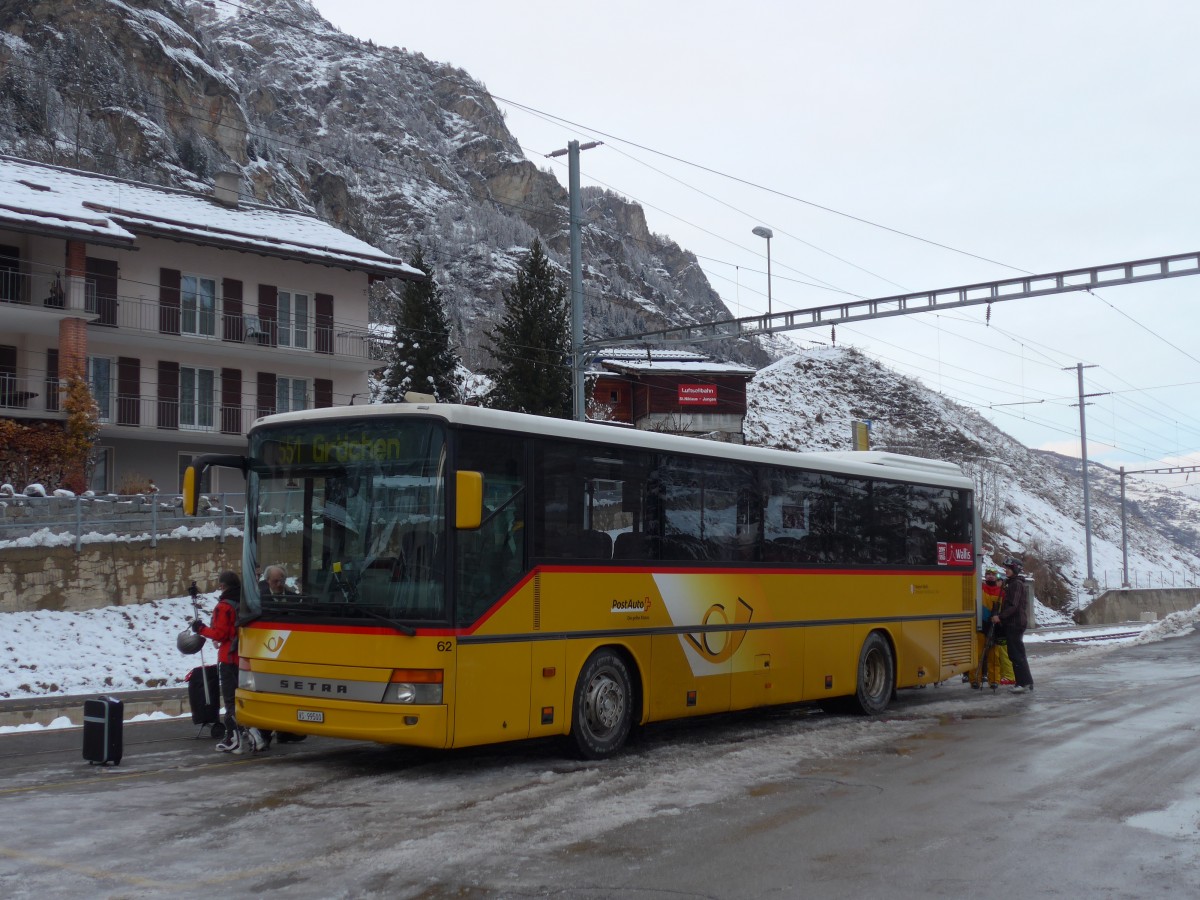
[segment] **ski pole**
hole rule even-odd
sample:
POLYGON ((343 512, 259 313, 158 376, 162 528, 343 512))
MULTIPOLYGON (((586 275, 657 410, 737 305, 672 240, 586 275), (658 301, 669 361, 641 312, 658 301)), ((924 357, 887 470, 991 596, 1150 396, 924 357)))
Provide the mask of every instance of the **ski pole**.
MULTIPOLYGON (((200 647, 201 669, 201 677, 204 691, 205 703, 206 707, 212 706, 212 699, 210 695, 206 672, 206 666, 204 658, 203 642, 200 647)), ((188 588, 188 592, 191 598, 193 610, 194 621, 199 620, 199 613, 197 600, 199 589, 193 579, 188 588)))

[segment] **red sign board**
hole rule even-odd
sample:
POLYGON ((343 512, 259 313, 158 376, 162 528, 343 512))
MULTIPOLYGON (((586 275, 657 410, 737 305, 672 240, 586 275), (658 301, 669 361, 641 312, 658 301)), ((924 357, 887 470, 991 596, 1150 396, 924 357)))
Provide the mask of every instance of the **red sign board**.
POLYGON ((938 542, 937 547, 938 565, 955 566, 974 566, 973 545, 968 543, 958 543, 938 542))
POLYGON ((678 384, 678 401, 680 405, 717 405, 717 385, 696 384, 678 384))

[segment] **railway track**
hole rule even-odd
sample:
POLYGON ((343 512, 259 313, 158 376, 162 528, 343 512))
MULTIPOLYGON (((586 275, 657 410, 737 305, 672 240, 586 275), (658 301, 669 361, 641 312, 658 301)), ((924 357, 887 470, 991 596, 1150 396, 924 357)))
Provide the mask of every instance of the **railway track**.
POLYGON ((1096 634, 1086 634, 1049 638, 1044 639, 1044 643, 1082 643, 1128 639, 1136 637, 1142 633, 1142 628, 1119 632, 1107 632, 1096 634))

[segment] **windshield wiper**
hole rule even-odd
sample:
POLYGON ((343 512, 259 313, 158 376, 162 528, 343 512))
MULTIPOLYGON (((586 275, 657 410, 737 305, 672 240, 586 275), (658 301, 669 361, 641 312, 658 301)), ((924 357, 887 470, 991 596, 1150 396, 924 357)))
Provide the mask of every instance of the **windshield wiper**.
POLYGON ((358 612, 366 616, 377 619, 386 623, 399 632, 407 636, 413 636, 417 633, 412 627, 396 621, 388 617, 365 608, 361 607, 352 607, 358 612))
POLYGON ((303 615, 323 614, 344 617, 362 616, 377 619, 386 623, 400 633, 411 637, 417 633, 412 627, 359 605, 348 603, 337 603, 321 602, 317 595, 301 595, 287 595, 290 601, 300 600, 315 601, 300 605, 294 602, 278 602, 264 601, 262 613, 273 615, 303 615))

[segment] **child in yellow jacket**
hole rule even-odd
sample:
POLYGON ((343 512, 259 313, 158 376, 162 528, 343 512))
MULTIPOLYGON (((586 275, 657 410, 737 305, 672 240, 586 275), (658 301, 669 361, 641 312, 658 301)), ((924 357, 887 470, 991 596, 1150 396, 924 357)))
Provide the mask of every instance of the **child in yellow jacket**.
MULTIPOLYGON (((984 669, 987 673, 988 681, 994 686, 1008 684, 1015 684, 1013 669, 1007 651, 1002 633, 997 633, 995 641, 984 669)), ((982 601, 986 613, 985 622, 990 622, 991 616, 996 614, 1000 608, 1003 592, 1003 585, 998 581, 998 569, 989 566, 986 570, 982 590, 982 601)))

